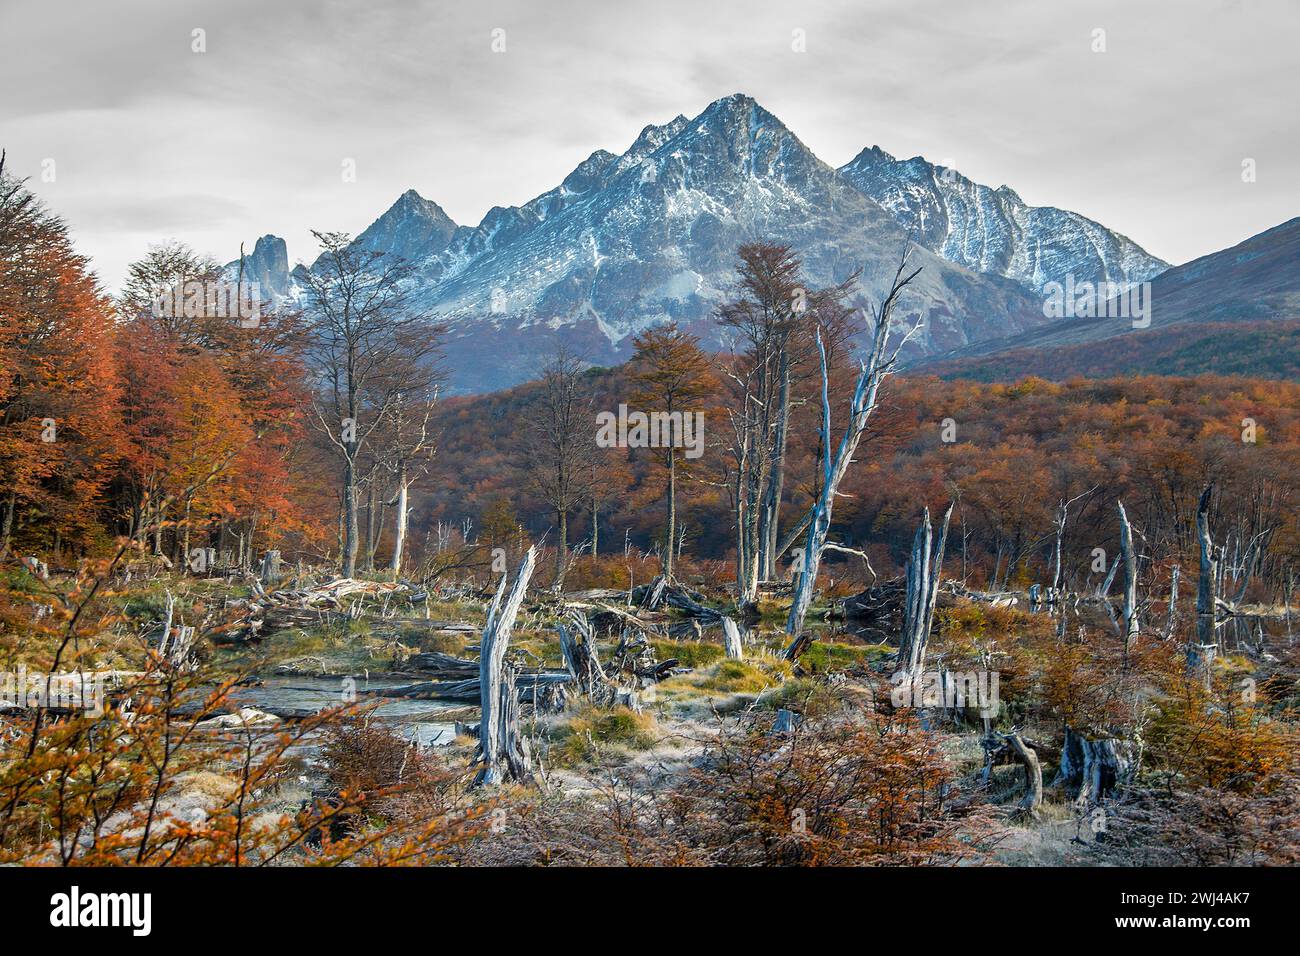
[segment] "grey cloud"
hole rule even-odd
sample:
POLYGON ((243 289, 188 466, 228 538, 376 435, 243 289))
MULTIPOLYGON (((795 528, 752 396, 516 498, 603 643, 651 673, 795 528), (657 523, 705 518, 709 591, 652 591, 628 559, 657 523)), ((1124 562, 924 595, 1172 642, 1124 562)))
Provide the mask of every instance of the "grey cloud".
POLYGON ((832 166, 874 143, 897 155, 947 159, 976 180, 1013 186, 1027 201, 1075 209, 1127 234, 1166 260, 1181 261, 1225 247, 1295 214, 1300 180, 1300 135, 1290 117, 1300 7, 1286 0, 1152 2, 920 3, 910 0, 792 4, 785 0, 661 0, 655 3, 501 0, 335 2, 7 0, 3 15, 7 42, 0 80, 11 93, 0 100, 0 143, 31 167, 51 154, 77 176, 42 194, 74 223, 96 224, 86 248, 110 285, 118 282, 141 233, 165 230, 223 246, 206 250, 220 259, 267 230, 286 235, 292 259, 312 258, 309 227, 361 230, 408 187, 438 201, 456 221, 474 225, 491 206, 523 202, 554 185, 594 149, 623 150, 645 125, 696 113, 717 97, 741 90, 758 98, 832 166), (206 196, 196 221, 188 225, 164 196, 206 196), (1259 182, 1241 184, 1238 164, 1247 155, 1259 160, 1259 182), (358 183, 339 183, 339 160, 346 155, 358 160, 358 183), (190 53, 190 30, 206 29, 208 53, 190 53), (507 53, 490 52, 490 30, 507 30, 507 53), (1107 53, 1090 52, 1091 30, 1107 30, 1107 53), (790 51, 793 28, 806 30, 808 53, 790 51), (153 145, 149 130, 175 130, 179 142, 153 145))

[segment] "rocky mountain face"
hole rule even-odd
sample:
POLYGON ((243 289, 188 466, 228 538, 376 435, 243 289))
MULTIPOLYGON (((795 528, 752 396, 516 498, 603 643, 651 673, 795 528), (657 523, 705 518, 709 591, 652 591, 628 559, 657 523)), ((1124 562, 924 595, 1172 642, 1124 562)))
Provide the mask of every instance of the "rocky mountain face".
MULTIPOLYGON (((825 286, 862 270, 861 295, 874 295, 907 243, 906 234, 890 216, 819 159, 782 123, 747 96, 718 100, 696 118, 645 129, 625 154, 594 153, 556 189, 521 208, 492 210, 478 228, 458 231, 445 251, 430 256, 422 267, 421 301, 467 332, 467 341, 481 342, 489 326, 505 340, 537 325, 586 342, 594 362, 625 358, 631 337, 644 328, 674 319, 697 330, 711 346, 722 345, 710 320, 713 308, 733 290, 737 246, 761 238, 790 245, 801 254, 809 282, 825 286)), ((919 355, 1029 326, 1042 318, 1034 300, 1016 284, 974 274, 919 248, 912 253, 923 271, 899 323, 924 322, 914 346, 919 355)), ((481 376, 483 359, 496 362, 500 348, 490 356, 453 356, 460 368, 472 360, 481 376)), ((488 375, 495 385, 510 380, 509 369, 497 368, 488 375)))
MULTIPOLYGON (((1194 340, 1200 343, 1204 356, 1186 367, 1213 370, 1223 367, 1223 355, 1216 357, 1213 352, 1243 351, 1244 335, 1260 336, 1262 324, 1300 321, 1300 216, 1250 238, 1237 245, 1172 268, 1150 281, 1148 323, 1136 325, 1108 303, 1097 310, 1099 316, 1059 320, 1017 335, 970 343, 944 356, 926 357, 920 364, 943 374, 1008 375, 1013 371, 1064 377, 1072 367, 1080 371, 1103 364, 1129 371, 1157 368, 1150 361, 1120 366, 1112 353, 1161 356, 1194 340), (997 355, 997 361, 984 361, 982 357, 997 355)), ((1246 350, 1245 355, 1256 355, 1260 365, 1277 364, 1281 356, 1246 350)))
MULTIPOLYGON (((858 274, 855 293, 863 302, 874 300, 891 275, 915 225, 920 224, 910 258, 923 272, 895 312, 899 330, 921 324, 903 354, 909 361, 1029 331, 1045 323, 1040 284, 1070 272, 1114 279, 1146 277, 1164 266, 1127 240, 1073 213, 1027 207, 1008 189, 993 191, 966 181, 928 193, 918 185, 936 172, 921 159, 902 164, 870 149, 841 171, 822 163, 783 123, 749 97, 738 94, 713 102, 700 115, 645 128, 625 153, 593 152, 555 188, 519 207, 494 207, 477 226, 456 226, 437 205, 410 190, 356 240, 367 247, 398 254, 413 264, 414 299, 450 325, 448 355, 454 391, 479 391, 512 385, 535 375, 539 359, 560 337, 596 365, 625 360, 635 333, 674 319, 716 348, 726 346, 711 318, 715 306, 734 291, 736 250, 743 243, 764 240, 790 245, 802 258, 810 285, 828 285, 858 274), (962 189, 972 210, 957 214, 962 189)), ((286 298, 295 298, 296 282, 285 272, 286 298)))
MULTIPOLYGON (((246 283, 257 283, 262 297, 277 304, 294 296, 294 285, 289 268, 286 241, 281 238, 271 235, 264 235, 257 240, 251 253, 244 255, 242 279, 246 283)), ((240 277, 240 259, 235 259, 224 267, 230 281, 238 281, 240 277)))
POLYGON ((900 161, 875 145, 863 151, 839 171, 851 183, 890 212, 919 243, 948 260, 978 272, 1006 276, 1038 292, 1047 282, 1062 282, 1072 274, 1076 282, 1143 282, 1165 271, 1169 264, 1149 254, 1130 239, 1078 214, 1052 207, 1027 206, 1016 192, 1005 185, 995 189, 974 182, 953 169, 932 164, 919 156, 900 161))
POLYGON ((419 195, 415 190, 411 189, 402 194, 390 208, 356 238, 355 245, 368 250, 397 256, 412 263, 445 250, 458 226, 438 204, 419 195))

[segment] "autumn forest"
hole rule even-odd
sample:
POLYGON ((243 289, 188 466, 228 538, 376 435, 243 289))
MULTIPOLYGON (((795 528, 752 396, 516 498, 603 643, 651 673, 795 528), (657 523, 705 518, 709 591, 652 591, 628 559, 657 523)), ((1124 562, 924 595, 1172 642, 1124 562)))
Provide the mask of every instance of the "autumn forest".
POLYGON ((810 289, 798 248, 761 240, 735 249, 734 292, 711 317, 721 349, 706 347, 700 329, 669 322, 636 334, 626 363, 602 368, 558 339, 525 384, 486 394, 457 394, 441 319, 411 300, 410 265, 333 231, 315 233, 323 251, 295 298, 233 314, 207 291, 231 283, 230 269, 175 241, 133 263, 121 294, 107 295, 60 217, 15 177, 0 170, 0 650, 7 678, 0 759, 0 860, 71 865, 555 865, 1194 865, 1295 863, 1300 821, 1295 575, 1300 565, 1300 384, 1235 375, 1026 376, 999 383, 905 368, 900 350, 923 323, 907 298, 923 268, 901 249, 890 281, 868 298, 853 283, 810 289))

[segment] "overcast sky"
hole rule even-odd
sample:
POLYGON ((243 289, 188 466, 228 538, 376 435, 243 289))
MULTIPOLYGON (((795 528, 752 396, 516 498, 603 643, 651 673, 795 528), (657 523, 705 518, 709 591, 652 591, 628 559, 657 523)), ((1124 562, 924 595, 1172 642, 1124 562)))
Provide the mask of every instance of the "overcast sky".
POLYGON ((1074 209, 1130 236, 1154 254, 1176 263, 1228 246, 1300 213, 1300 135, 1296 120, 1300 6, 1295 0, 1180 0, 1133 2, 860 0, 856 2, 467 0, 315 2, 304 0, 0 0, 0 141, 14 170, 71 223, 76 241, 111 289, 151 243, 175 237, 224 261, 265 232, 286 237, 291 261, 315 258, 309 228, 360 231, 409 187, 438 202, 458 223, 475 225, 492 205, 517 205, 552 187, 595 148, 623 152, 644 125, 696 114, 717 97, 745 91, 780 118, 824 161, 839 167, 868 145, 949 164, 979 182, 1012 185, 1028 203, 1074 209), (206 53, 192 52, 194 29, 205 30, 206 53), (356 182, 343 182, 341 163, 355 159, 356 182), (1256 182, 1242 182, 1242 162, 1255 160, 1256 182), (505 52, 492 52, 495 29, 504 30, 505 52), (804 31, 806 52, 792 50, 795 29, 804 31), (1105 52, 1092 51, 1103 29, 1105 52))

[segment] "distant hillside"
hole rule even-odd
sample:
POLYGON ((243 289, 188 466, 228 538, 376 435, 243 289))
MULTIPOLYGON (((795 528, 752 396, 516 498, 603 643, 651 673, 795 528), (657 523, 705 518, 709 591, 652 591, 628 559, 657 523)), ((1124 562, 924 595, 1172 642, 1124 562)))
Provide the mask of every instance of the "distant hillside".
POLYGON ((1295 320, 1191 324, 1162 329, 1136 330, 1122 338, 1122 348, 1090 342, 1047 349, 1027 348, 1010 350, 991 355, 928 364, 923 371, 947 379, 961 378, 985 382, 1012 382, 1031 375, 1061 382, 1077 376, 1100 378, 1139 374, 1182 376, 1205 374, 1231 375, 1300 381, 1300 319, 1295 320))
MULTIPOLYGON (((1107 375, 1129 370, 1161 373, 1167 366, 1145 364, 1147 359, 1174 364, 1169 371, 1207 371, 1229 367, 1243 374, 1281 376, 1289 361, 1286 354, 1268 354, 1294 340, 1283 331, 1270 332, 1257 324, 1300 320, 1300 218, 1295 218, 1229 248, 1170 269, 1150 282, 1150 328, 1135 329, 1129 317, 1062 319, 1005 337, 971 344, 916 364, 930 371, 950 376, 957 362, 967 360, 969 369, 1014 369, 1028 375, 1031 366, 1059 370, 1060 374, 1095 374, 1087 369, 1097 368, 1107 375), (991 363, 969 361, 995 355, 991 363), (1053 349, 1065 349, 1062 355, 1045 354, 1053 349), (1200 333, 1186 327, 1201 326, 1200 333)), ((1097 313, 1117 316, 1121 312, 1112 306, 1097 313)))

